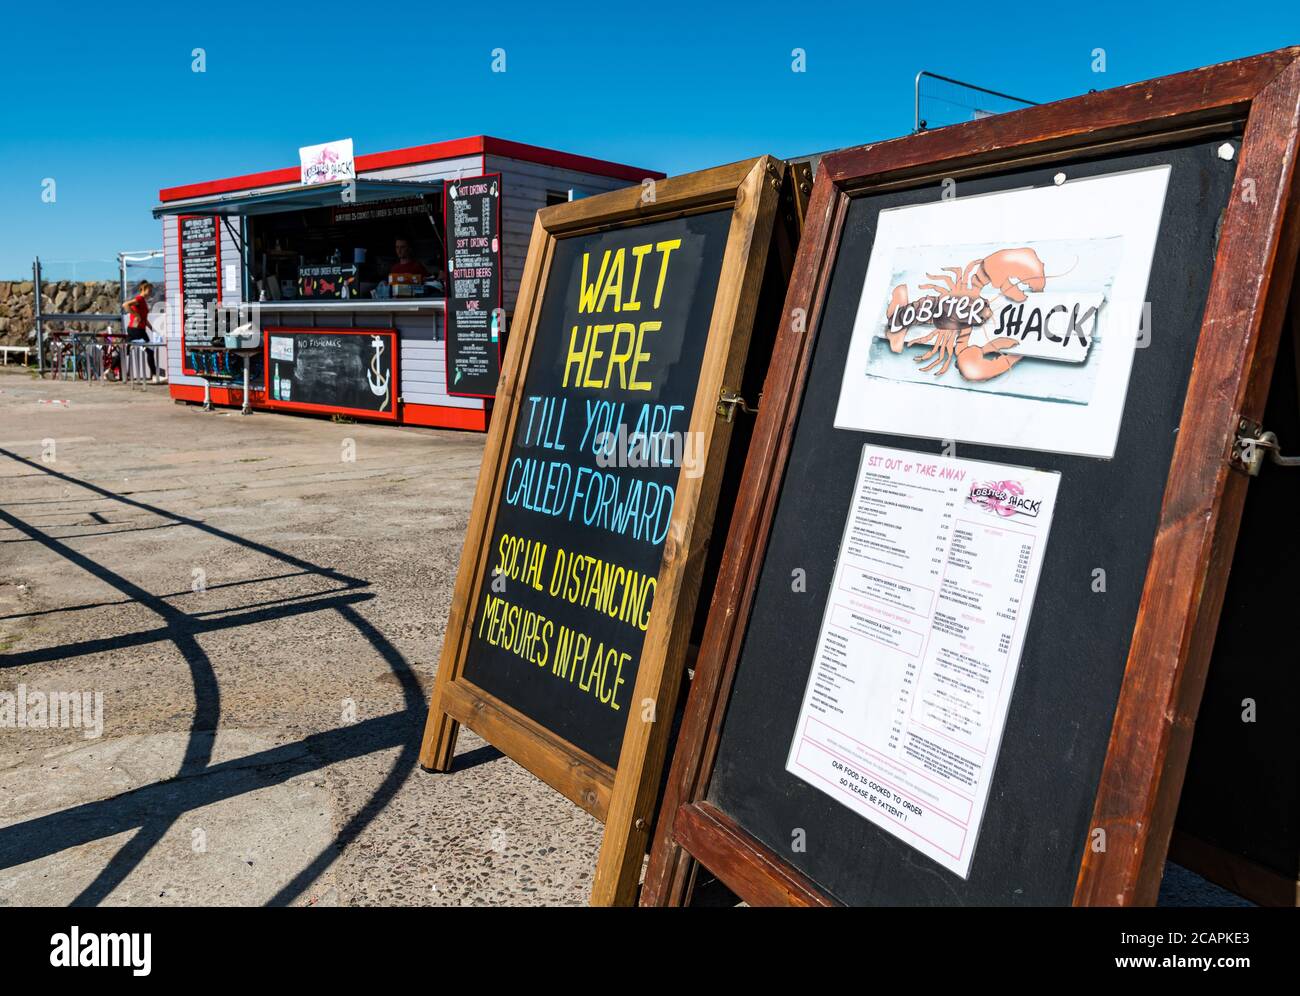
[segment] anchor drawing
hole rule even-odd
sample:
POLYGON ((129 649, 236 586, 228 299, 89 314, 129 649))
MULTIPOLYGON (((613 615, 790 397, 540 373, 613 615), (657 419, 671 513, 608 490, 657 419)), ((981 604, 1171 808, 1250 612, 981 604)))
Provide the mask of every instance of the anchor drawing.
POLYGON ((380 360, 385 346, 383 336, 372 336, 371 340, 374 351, 367 376, 368 385, 373 395, 384 398, 379 408, 385 409, 388 403, 390 371, 381 374, 380 360))

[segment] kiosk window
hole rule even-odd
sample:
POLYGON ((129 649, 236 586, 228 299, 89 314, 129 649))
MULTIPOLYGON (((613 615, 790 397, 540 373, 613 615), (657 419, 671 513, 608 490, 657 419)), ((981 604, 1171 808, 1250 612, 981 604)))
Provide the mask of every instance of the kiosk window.
POLYGON ((436 195, 365 203, 346 204, 258 216, 251 219, 251 277, 271 300, 298 297, 370 297, 377 286, 388 282, 389 276, 400 261, 404 272, 413 272, 412 263, 418 263, 428 275, 436 277, 445 264, 446 256, 441 201, 436 195), (408 259, 399 261, 397 246, 402 243, 408 259), (340 291, 345 282, 349 285, 347 295, 340 291))

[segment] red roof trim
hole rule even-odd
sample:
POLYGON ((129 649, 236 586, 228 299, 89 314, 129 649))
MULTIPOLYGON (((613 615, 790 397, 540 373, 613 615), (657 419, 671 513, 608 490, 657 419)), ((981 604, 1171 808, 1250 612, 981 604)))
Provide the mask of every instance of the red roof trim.
POLYGON ((301 175, 300 168, 295 167, 250 174, 214 181, 164 188, 159 191, 159 197, 162 202, 188 199, 266 186, 272 186, 298 182, 301 175))
MULTIPOLYGON (((363 172, 465 156, 490 154, 634 182, 647 178, 663 179, 664 173, 485 136, 477 136, 358 156, 356 160, 356 171, 363 172)), ((298 183, 301 170, 296 166, 216 180, 161 189, 158 194, 161 202, 183 200, 263 187, 298 183)))
POLYGON ((521 143, 489 137, 484 137, 484 152, 489 155, 495 155, 629 181, 635 183, 647 178, 662 179, 667 175, 663 172, 648 170, 521 143))
POLYGON ((415 163, 482 154, 486 139, 482 136, 422 145, 385 152, 367 154, 356 157, 356 168, 358 172, 402 166, 415 163))

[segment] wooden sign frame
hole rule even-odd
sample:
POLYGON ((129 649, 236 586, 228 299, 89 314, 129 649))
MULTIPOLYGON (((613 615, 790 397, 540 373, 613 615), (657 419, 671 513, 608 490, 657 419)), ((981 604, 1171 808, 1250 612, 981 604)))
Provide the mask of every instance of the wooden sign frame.
POLYGON ((1091 822, 1107 831, 1105 853, 1085 848, 1073 897, 1075 905, 1141 905, 1156 899, 1249 477, 1231 462, 1241 419, 1261 419, 1296 260, 1300 190, 1295 178, 1300 120, 1300 47, 827 155, 818 171, 785 311, 808 320, 783 323, 774 353, 706 628, 641 897, 642 905, 680 905, 686 900, 699 861, 743 900, 760 905, 835 905, 835 900, 707 799, 727 707, 768 543, 820 321, 851 197, 1086 156, 1151 148, 1186 139, 1207 139, 1244 129, 1235 190, 1225 211, 1190 381, 1091 822), (1244 178, 1252 183, 1252 198, 1241 196, 1244 178))
POLYGON ((606 824, 591 899, 594 905, 633 904, 646 851, 688 644, 732 426, 718 411, 720 392, 739 386, 775 233, 778 243, 795 210, 786 180, 789 169, 781 160, 767 156, 655 182, 652 199, 638 186, 543 209, 536 217, 466 537, 419 760, 426 771, 450 771, 459 725, 465 725, 606 824), (641 709, 630 710, 617 767, 613 769, 467 680, 464 673, 477 600, 489 562, 489 550, 556 243, 561 239, 723 209, 732 213, 690 425, 703 447, 705 473, 681 475, 631 702, 653 701, 655 721, 641 722, 641 709))
MULTIPOLYGON (((1276 526, 1300 501, 1300 478, 1291 467, 1266 466, 1248 493, 1216 639, 1169 848, 1170 860, 1261 906, 1300 907, 1300 828, 1296 824, 1296 730, 1300 725, 1294 669, 1277 666, 1277 657, 1260 653, 1256 636, 1261 618, 1285 618, 1294 605, 1293 571, 1300 548, 1300 538, 1276 526), (1261 704, 1269 700, 1268 716, 1244 723, 1242 712, 1248 698, 1261 704), (1251 819, 1239 819, 1243 807, 1249 807, 1251 819), (1275 764, 1258 764, 1260 757, 1273 757, 1275 764)), ((1264 422, 1289 450, 1300 432, 1300 282, 1293 280, 1288 316, 1281 337, 1264 422)))

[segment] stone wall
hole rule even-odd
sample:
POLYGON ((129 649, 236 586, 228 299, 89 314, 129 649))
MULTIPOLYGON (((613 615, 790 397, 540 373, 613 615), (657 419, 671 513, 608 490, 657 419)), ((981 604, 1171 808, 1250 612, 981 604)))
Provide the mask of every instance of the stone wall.
MULTIPOLYGON (((121 314, 118 282, 114 281, 59 281, 43 283, 42 312, 121 314)), ((33 283, 29 281, 0 281, 0 345, 34 345, 34 306, 33 283)), ((102 324, 69 323, 66 328, 77 330, 104 329, 102 324)), ((161 298, 161 288, 155 287, 154 299, 161 298)))

